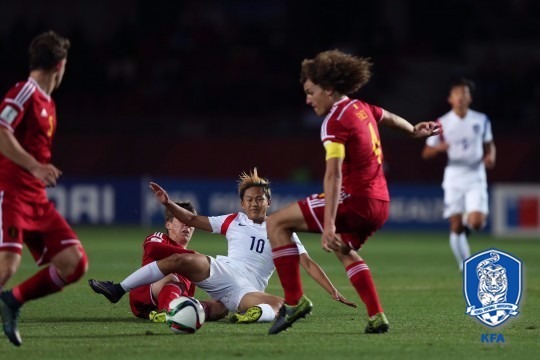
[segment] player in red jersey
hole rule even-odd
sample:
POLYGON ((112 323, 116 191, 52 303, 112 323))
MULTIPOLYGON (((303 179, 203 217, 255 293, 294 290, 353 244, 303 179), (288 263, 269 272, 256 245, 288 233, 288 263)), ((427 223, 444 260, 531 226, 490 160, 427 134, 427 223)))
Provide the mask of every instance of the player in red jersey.
POLYGON ((366 306, 368 317, 367 333, 382 333, 388 331, 389 325, 379 301, 369 268, 356 252, 371 234, 382 227, 389 214, 389 196, 382 166, 383 157, 378 128, 379 124, 389 126, 418 139, 438 134, 440 130, 435 122, 423 122, 414 126, 404 119, 381 108, 346 96, 358 91, 371 77, 371 64, 368 59, 358 58, 336 50, 319 53, 314 59, 307 59, 302 62, 301 80, 306 96, 306 101, 319 116, 326 115, 321 128, 321 140, 326 150, 326 170, 324 180, 324 194, 318 194, 292 204, 268 217, 268 233, 273 250, 273 258, 285 295, 285 302, 270 330, 269 334, 276 334, 290 327, 293 323, 311 312, 312 302, 303 294, 299 271, 298 252, 290 240, 291 233, 297 231, 322 233, 322 248, 327 251, 333 251, 345 268, 350 281, 366 306))
MULTIPOLYGON (((173 273, 154 283, 136 288, 129 293, 130 307, 135 316, 157 322, 165 322, 164 311, 168 309, 168 304, 174 299, 181 296, 194 296, 195 290, 195 285, 181 274, 173 273)), ((172 254, 195 253, 194 251, 186 249, 195 229, 177 220, 167 208, 165 212, 165 220, 166 234, 156 232, 148 236, 143 243, 143 249, 142 266, 166 258, 172 254)), ((205 311, 207 320, 217 320, 224 317, 228 312, 223 304, 214 300, 200 301, 205 311)), ((195 210, 190 202, 176 202, 176 204, 191 213, 196 214, 195 210)))
POLYGON ((45 187, 55 185, 62 172, 51 163, 51 147, 57 124, 56 107, 50 94, 60 86, 65 70, 68 50, 70 46, 69 40, 49 31, 34 38, 29 47, 30 74, 28 80, 20 82, 10 89, 0 104, 0 310, 4 333, 14 345, 19 346, 22 342, 18 328, 19 308, 27 301, 39 298, 59 291, 65 286, 78 280, 85 274, 88 264, 85 252, 76 234, 47 198, 45 187), (1 291, 3 287, 18 269, 21 259, 23 243, 27 245, 38 266, 48 265, 10 291, 1 291))

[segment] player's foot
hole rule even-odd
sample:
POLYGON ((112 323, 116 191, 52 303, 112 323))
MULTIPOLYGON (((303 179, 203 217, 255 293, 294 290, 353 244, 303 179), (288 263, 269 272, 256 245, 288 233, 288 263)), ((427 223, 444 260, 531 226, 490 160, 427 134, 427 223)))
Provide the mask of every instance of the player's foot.
POLYGON ((254 306, 249 308, 243 313, 236 313, 231 316, 230 321, 234 323, 251 323, 255 322, 261 317, 262 313, 262 309, 258 306, 254 306))
POLYGON ((97 293, 105 296, 111 303, 115 303, 119 301, 126 292, 121 286, 120 284, 116 284, 111 281, 101 281, 90 279, 88 282, 93 291, 97 293))
POLYGON ((378 313, 368 320, 368 324, 365 329, 365 333, 370 334, 379 334, 388 332, 389 328, 389 323, 384 313, 380 312, 382 313, 378 313))
POLYGON ((16 346, 20 346, 23 342, 18 329, 18 325, 19 309, 14 310, 5 303, 1 297, 0 299, 0 313, 2 320, 3 326, 3 330, 5 334, 8 338, 10 342, 16 346))
POLYGON ((165 323, 166 321, 166 312, 164 311, 151 311, 149 315, 149 320, 155 323, 165 323))
POLYGON ((268 333, 271 334, 276 334, 291 327, 293 323, 311 313, 313 306, 312 302, 304 295, 300 299, 297 305, 292 306, 285 304, 280 308, 277 319, 275 320, 268 333))

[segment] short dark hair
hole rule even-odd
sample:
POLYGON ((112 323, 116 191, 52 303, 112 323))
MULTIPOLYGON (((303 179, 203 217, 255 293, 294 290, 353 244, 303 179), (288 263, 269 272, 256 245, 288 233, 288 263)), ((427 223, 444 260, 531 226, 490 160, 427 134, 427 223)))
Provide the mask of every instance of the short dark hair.
POLYGON ((63 59, 67 58, 68 50, 71 45, 69 39, 62 37, 53 31, 47 31, 36 36, 29 45, 29 64, 30 70, 51 70, 63 59))
POLYGON ((475 83, 471 80, 467 78, 463 77, 453 79, 450 83, 449 91, 452 91, 453 88, 463 86, 467 86, 469 89, 471 93, 475 90, 475 83))
POLYGON ((312 59, 304 59, 301 66, 301 75, 300 80, 302 85, 309 79, 315 84, 326 90, 333 89, 341 94, 348 95, 356 92, 368 82, 372 74, 371 71, 372 63, 369 58, 362 58, 347 54, 338 50, 332 50, 319 53, 312 59))
MULTIPOLYGON (((190 201, 183 201, 181 202, 175 202, 177 205, 191 212, 196 215, 198 213, 197 212, 193 205, 190 201)), ((165 222, 174 220, 174 216, 167 208, 165 211, 165 222)))

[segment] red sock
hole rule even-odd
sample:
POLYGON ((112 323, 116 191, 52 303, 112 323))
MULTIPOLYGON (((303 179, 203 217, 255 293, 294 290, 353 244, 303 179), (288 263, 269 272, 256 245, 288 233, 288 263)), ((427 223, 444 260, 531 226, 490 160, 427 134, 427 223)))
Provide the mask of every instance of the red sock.
POLYGON ((56 268, 52 265, 42 269, 25 281, 14 288, 13 289, 12 293, 16 300, 22 304, 27 301, 39 298, 57 292, 61 291, 65 284, 64 280, 61 279, 57 272, 56 268))
POLYGON ((363 302, 365 303, 368 314, 370 317, 378 313, 383 312, 370 271, 364 261, 359 261, 346 267, 347 275, 363 302))
POLYGON ((296 243, 279 247, 272 250, 273 259, 280 281, 284 290, 285 298, 285 302, 289 305, 297 305, 300 298, 303 294, 302 285, 300 277, 299 262, 299 255, 296 243))
POLYGON ((161 310, 168 310, 168 305, 172 300, 181 296, 187 296, 187 294, 178 284, 174 283, 168 283, 163 287, 158 296, 158 308, 161 312, 161 310))

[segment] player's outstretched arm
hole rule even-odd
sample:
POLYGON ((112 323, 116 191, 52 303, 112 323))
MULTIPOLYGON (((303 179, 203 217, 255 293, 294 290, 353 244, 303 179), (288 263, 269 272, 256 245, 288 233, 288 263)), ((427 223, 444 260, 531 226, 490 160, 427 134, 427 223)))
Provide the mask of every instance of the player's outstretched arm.
POLYGON ((205 230, 211 232, 212 230, 208 217, 204 216, 196 215, 189 211, 179 206, 172 201, 170 199, 167 193, 161 186, 156 183, 150 182, 149 187, 153 191, 155 196, 157 200, 165 206, 173 215, 176 218, 186 225, 194 227, 198 229, 205 230))
POLYGON ((300 263, 302 266, 314 280, 330 294, 335 300, 340 302, 346 305, 356 308, 358 306, 354 303, 349 301, 340 294, 329 279, 324 271, 316 262, 311 259, 307 253, 300 254, 300 263))
POLYGON ((442 129, 438 123, 433 121, 427 122, 421 122, 415 125, 413 125, 403 118, 397 115, 385 110, 383 117, 380 122, 382 124, 389 127, 415 138, 425 138, 431 136, 440 134, 442 131, 442 129))

